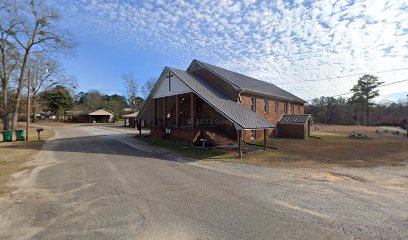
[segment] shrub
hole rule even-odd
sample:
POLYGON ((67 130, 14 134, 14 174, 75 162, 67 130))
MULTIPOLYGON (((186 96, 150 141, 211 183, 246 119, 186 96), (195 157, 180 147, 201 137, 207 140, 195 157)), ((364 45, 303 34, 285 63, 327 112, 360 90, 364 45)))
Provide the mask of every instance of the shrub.
POLYGON ((366 139, 368 138, 366 134, 360 133, 352 133, 347 137, 355 139, 366 139))

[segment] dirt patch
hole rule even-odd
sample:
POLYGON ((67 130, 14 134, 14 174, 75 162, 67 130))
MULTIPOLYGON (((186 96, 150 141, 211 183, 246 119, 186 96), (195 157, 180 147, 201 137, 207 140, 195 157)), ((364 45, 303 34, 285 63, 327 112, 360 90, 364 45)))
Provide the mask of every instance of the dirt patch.
POLYGON ((346 179, 346 178, 338 176, 331 174, 333 173, 327 172, 320 172, 318 173, 310 173, 305 175, 304 178, 310 180, 328 182, 335 182, 346 179))
POLYGON ((317 181, 330 182, 334 182, 348 180, 353 180, 362 182, 366 182, 367 180, 361 177, 348 174, 332 172, 328 171, 329 172, 320 172, 306 173, 304 178, 307 179, 317 181))
POLYGON ((330 172, 329 172, 331 175, 339 177, 345 179, 349 179, 362 182, 366 182, 367 180, 361 177, 349 174, 342 173, 330 172))
MULTIPOLYGON (((0 143, 0 196, 8 193, 14 190, 7 185, 7 184, 13 174, 17 172, 24 171, 31 171, 33 167, 27 166, 25 165, 35 154, 39 152, 43 145, 46 139, 50 138, 54 135, 54 131, 51 129, 44 129, 42 136, 42 140, 37 142, 36 137, 31 138, 34 140, 27 142, 18 142, 0 143)), ((36 136, 35 128, 30 130, 30 134, 36 136)))

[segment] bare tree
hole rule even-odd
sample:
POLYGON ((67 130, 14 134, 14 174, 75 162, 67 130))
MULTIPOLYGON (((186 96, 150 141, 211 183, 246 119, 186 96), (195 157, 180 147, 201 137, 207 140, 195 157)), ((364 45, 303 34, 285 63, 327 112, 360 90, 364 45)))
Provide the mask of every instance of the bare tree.
POLYGON ((60 31, 56 25, 60 18, 56 12, 50 9, 40 0, 30 0, 28 4, 26 2, 14 1, 10 10, 10 17, 17 22, 16 29, 8 32, 12 37, 14 41, 21 51, 22 58, 19 76, 18 75, 17 82, 16 100, 15 102, 12 126, 15 128, 17 123, 20 102, 23 85, 26 79, 27 66, 31 52, 55 53, 63 51, 74 47, 73 41, 69 40, 69 34, 60 31))
POLYGON ((150 93, 153 89, 157 81, 157 78, 153 77, 152 77, 145 81, 141 88, 143 90, 141 90, 143 98, 146 99, 150 93))
POLYGON ((125 91, 125 95, 129 105, 131 106, 133 112, 139 110, 140 106, 138 98, 138 95, 139 85, 136 79, 131 72, 127 74, 123 74, 122 77, 122 78, 124 82, 125 91))
MULTIPOLYGON (((40 53, 36 53, 34 58, 32 58, 28 67, 29 71, 31 72, 32 78, 30 86, 31 91, 32 95, 32 113, 34 117, 37 110, 37 106, 36 101, 39 94, 48 90, 58 85, 64 87, 69 90, 75 90, 78 84, 75 77, 66 74, 64 70, 57 61, 46 56, 40 53)), ((33 117, 33 121, 36 119, 33 117)))
POLYGON ((14 43, 11 41, 12 37, 10 34, 16 27, 17 23, 14 19, 10 18, 10 11, 11 1, 4 1, 0 7, 0 71, 1 89, 1 93, 2 99, 0 107, 1 116, 3 124, 3 129, 9 129, 9 116, 10 112, 9 101, 9 92, 10 78, 12 74, 18 66, 19 54, 14 43))

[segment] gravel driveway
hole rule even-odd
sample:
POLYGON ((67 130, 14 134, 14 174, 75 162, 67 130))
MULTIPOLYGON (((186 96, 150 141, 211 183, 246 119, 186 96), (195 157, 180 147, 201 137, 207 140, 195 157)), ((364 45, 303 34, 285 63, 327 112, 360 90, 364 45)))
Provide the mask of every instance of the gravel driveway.
POLYGON ((19 173, 12 183, 19 189, 11 196, 0 199, 0 239, 349 239, 353 238, 368 239, 408 239, 408 224, 407 165, 369 169, 332 169, 328 170, 286 169, 272 169, 240 164, 234 164, 204 161, 187 162, 174 155, 159 151, 137 142, 131 136, 102 129, 65 127, 56 129, 56 138, 48 142, 32 163, 37 166, 33 171, 19 173))

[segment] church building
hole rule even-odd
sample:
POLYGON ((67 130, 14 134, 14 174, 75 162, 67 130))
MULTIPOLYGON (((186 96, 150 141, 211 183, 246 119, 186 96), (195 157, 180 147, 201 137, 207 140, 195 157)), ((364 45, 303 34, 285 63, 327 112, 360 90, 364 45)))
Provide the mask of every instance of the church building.
POLYGON ((201 145, 201 141, 205 140, 207 144, 217 146, 238 143, 242 146, 242 141, 247 141, 270 138, 276 136, 278 121, 285 115, 295 115, 300 116, 304 115, 304 100, 272 84, 206 63, 194 59, 186 71, 173 68, 165 67, 157 82, 137 116, 138 120, 150 121, 152 137, 172 140, 192 144, 201 145))

